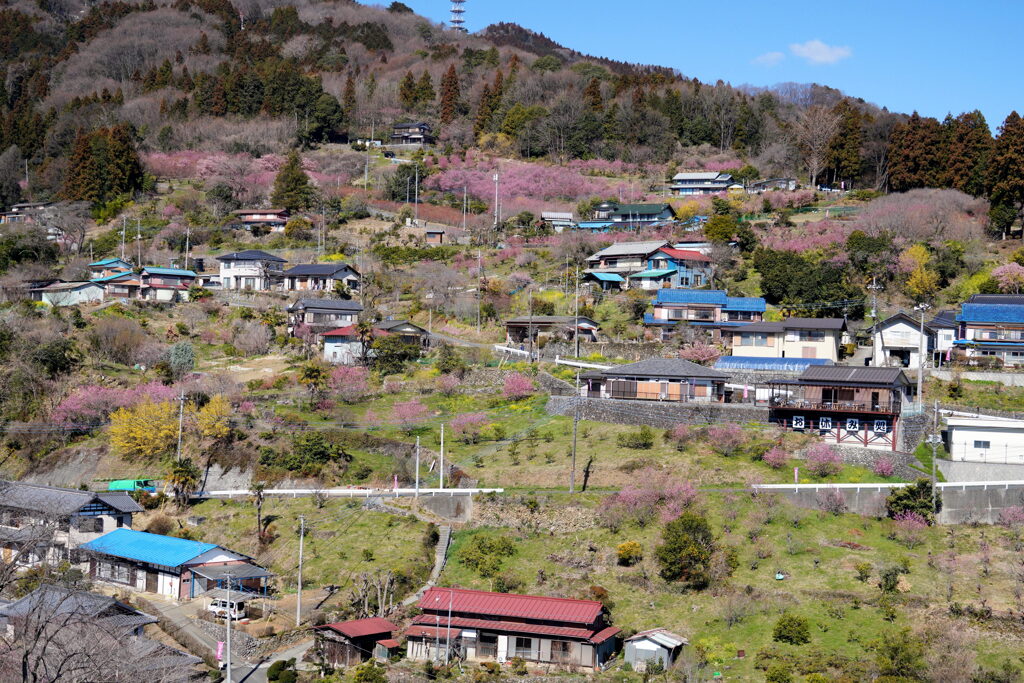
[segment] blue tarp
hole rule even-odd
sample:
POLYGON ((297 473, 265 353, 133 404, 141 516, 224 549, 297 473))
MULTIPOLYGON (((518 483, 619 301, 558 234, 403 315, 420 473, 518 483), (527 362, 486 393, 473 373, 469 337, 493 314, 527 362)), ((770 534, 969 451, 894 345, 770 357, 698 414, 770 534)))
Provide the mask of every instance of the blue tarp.
POLYGON ((597 279, 602 281, 613 282, 624 282, 624 278, 620 275, 612 273, 588 273, 592 276, 597 279))
POLYGON ((673 268, 659 269, 649 269, 629 276, 632 278, 651 278, 668 276, 678 271, 674 266, 673 268))

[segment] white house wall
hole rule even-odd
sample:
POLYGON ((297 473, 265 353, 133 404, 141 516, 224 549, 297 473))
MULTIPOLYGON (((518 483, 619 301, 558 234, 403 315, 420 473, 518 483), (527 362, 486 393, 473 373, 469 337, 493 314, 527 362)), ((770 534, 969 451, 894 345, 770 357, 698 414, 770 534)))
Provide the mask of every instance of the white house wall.
POLYGON ((949 425, 950 458, 955 461, 987 462, 1005 464, 1024 464, 1024 424, 1017 423, 1003 427, 989 425, 969 426, 949 425))

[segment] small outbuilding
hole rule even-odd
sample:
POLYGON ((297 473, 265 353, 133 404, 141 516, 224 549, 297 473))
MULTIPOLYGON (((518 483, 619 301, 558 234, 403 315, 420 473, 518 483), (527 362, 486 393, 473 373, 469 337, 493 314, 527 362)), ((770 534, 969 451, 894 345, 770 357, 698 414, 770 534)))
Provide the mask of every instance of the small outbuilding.
POLYGON ((634 671, 643 673, 651 663, 660 660, 663 670, 671 667, 682 652, 683 647, 688 644, 688 639, 662 628, 658 628, 640 632, 624 640, 624 660, 631 665, 634 671))
POLYGON ((315 643, 315 650, 322 663, 336 668, 357 665, 372 657, 387 659, 399 645, 392 637, 398 627, 386 619, 374 617, 349 621, 326 624, 314 627, 315 643))

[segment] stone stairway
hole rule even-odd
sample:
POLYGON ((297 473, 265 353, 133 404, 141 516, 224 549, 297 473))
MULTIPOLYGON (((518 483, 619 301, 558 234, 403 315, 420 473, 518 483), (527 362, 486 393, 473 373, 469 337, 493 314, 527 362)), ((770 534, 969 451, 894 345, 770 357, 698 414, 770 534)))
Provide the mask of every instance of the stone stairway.
POLYGON ((450 525, 444 525, 439 528, 439 535, 437 544, 435 548, 435 562, 427 582, 414 593, 401 602, 403 606, 415 604, 429 588, 435 585, 446 563, 447 555, 451 540, 452 529, 450 525))

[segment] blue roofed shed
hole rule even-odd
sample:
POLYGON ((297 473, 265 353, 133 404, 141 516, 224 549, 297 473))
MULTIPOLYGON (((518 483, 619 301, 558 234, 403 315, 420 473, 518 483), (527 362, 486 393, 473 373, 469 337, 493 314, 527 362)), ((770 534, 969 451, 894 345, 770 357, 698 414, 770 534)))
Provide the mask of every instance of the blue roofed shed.
POLYGON ((225 587, 230 580, 233 590, 265 592, 267 581, 272 575, 246 556, 229 550, 215 544, 121 528, 110 532, 79 547, 90 560, 90 575, 93 580, 128 587, 137 590, 162 594, 177 599, 191 599, 211 589, 225 587))

